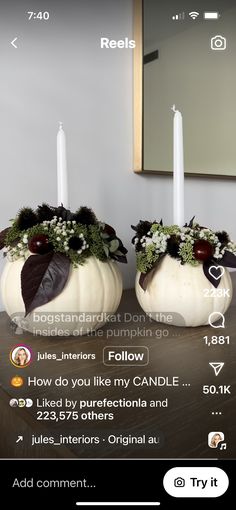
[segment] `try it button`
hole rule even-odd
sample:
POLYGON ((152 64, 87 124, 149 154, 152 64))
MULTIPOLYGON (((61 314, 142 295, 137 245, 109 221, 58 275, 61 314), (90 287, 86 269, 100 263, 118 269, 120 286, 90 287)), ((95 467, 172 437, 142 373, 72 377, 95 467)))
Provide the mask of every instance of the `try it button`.
POLYGON ((103 350, 103 361, 105 365, 120 366, 141 366, 149 364, 149 349, 145 346, 106 346, 103 350))
POLYGON ((164 475, 163 484, 165 489, 168 494, 174 497, 187 498, 197 498, 210 497, 215 498, 224 494, 228 488, 229 482, 228 476, 222 469, 214 467, 180 467, 171 469, 164 475))

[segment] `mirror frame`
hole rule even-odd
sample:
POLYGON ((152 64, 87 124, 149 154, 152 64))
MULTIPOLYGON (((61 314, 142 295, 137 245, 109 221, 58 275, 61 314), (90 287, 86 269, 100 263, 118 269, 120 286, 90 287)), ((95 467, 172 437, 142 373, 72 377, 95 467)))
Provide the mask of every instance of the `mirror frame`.
MULTIPOLYGON (((143 0, 133 0, 133 37, 136 43, 133 55, 133 172, 140 174, 146 174, 168 176, 173 175, 173 171, 149 170, 144 168, 144 148, 143 143, 144 119, 144 115, 143 111, 144 107, 144 79, 143 62, 144 44, 143 29, 144 25, 143 20, 143 0)), ((236 179, 236 175, 209 174, 185 172, 185 177, 202 177, 212 179, 223 179, 232 180, 236 179)))
POLYGON ((143 167, 143 0, 133 0, 133 27, 135 46, 133 53, 133 125, 134 147, 133 160, 134 172, 140 173, 145 171, 143 167))

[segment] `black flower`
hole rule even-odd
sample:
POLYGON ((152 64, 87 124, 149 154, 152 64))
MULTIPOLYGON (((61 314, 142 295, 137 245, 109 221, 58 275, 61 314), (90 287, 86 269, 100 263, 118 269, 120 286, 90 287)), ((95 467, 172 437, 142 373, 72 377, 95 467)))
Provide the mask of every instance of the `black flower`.
POLYGON ((37 207, 36 213, 38 218, 38 222, 41 223, 44 221, 50 221, 54 217, 55 213, 53 209, 48 205, 45 203, 41 204, 43 205, 37 207))
POLYGON ((135 238, 136 237, 142 238, 142 237, 147 235, 147 234, 150 230, 151 227, 153 223, 152 223, 148 221, 144 221, 140 220, 137 226, 131 226, 132 229, 135 230, 136 234, 135 238))
POLYGON ((77 251, 81 249, 82 248, 84 243, 83 239, 79 237, 74 236, 69 239, 68 244, 69 248, 77 251))
POLYGON ((170 256, 174 258, 179 258, 179 249, 180 243, 178 238, 174 235, 172 235, 167 241, 167 251, 170 256))
POLYGON ((74 216, 69 209, 64 208, 63 206, 60 206, 54 209, 54 215, 58 217, 56 218, 62 218, 63 221, 72 221, 74 218, 74 216))
POLYGON ((26 230, 34 226, 38 223, 38 219, 36 213, 30 208, 22 208, 18 216, 16 223, 19 230, 26 230))
POLYGON ((73 219, 78 223, 85 225, 94 225, 98 222, 94 213, 91 209, 84 206, 81 206, 79 210, 78 209, 74 215, 73 214, 73 219))
POLYGON ((216 232, 216 236, 218 237, 219 241, 222 245, 226 246, 230 240, 229 236, 228 236, 227 232, 223 231, 221 232, 216 232))

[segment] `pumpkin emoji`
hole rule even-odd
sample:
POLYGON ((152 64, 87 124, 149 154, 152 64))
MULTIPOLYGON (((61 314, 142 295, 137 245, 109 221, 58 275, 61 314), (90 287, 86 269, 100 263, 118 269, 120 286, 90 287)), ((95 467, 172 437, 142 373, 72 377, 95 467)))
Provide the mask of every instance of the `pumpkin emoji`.
POLYGON ((24 383, 24 381, 22 377, 17 375, 13 377, 12 377, 11 381, 11 385, 16 388, 21 387, 24 383))

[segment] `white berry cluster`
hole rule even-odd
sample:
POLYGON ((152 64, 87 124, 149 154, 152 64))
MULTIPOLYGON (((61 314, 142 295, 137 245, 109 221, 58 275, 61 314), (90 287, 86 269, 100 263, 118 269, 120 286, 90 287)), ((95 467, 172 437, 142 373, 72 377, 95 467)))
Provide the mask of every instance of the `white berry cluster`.
MULTIPOLYGON (((69 240, 75 233, 74 229, 76 225, 76 221, 74 220, 63 221, 61 217, 54 216, 52 220, 48 221, 48 220, 43 221, 43 227, 46 232, 50 231, 51 232, 53 231, 55 235, 55 240, 58 244, 58 248, 63 247, 66 253, 70 249, 68 244, 69 240)), ((89 247, 82 233, 80 233, 78 237, 81 239, 82 243, 80 249, 76 251, 79 255, 85 250, 89 247)))
POLYGON ((79 234, 79 237, 83 243, 80 249, 78 250, 77 251, 77 252, 79 255, 85 250, 89 248, 89 244, 86 241, 83 234, 81 234, 83 233, 79 234))
POLYGON ((26 259, 28 255, 28 238, 27 234, 24 234, 21 240, 14 247, 8 246, 5 249, 5 256, 6 254, 9 261, 13 261, 17 260, 20 256, 26 259))
POLYGON ((229 242, 227 246, 227 250, 235 255, 236 255, 236 243, 232 242, 234 241, 229 241, 229 242))
POLYGON ((226 248, 222 246, 220 242, 219 241, 215 247, 215 250, 213 256, 216 259, 222 259, 223 256, 225 252, 226 248))
POLYGON ((209 241, 212 244, 217 244, 218 240, 218 237, 216 236, 214 232, 209 229, 205 228, 204 228, 200 230, 199 234, 199 238, 205 240, 209 241))
MULTIPOLYGON (((157 254, 161 253, 165 253, 167 249, 167 241, 170 237, 170 235, 166 234, 163 232, 157 231, 153 233, 150 230, 145 237, 144 235, 140 240, 140 242, 143 248, 147 248, 149 246, 154 246, 155 248, 155 253, 157 254)), ((137 236, 134 241, 136 245, 137 244, 138 240, 137 236)))
POLYGON ((16 260, 20 257, 28 258, 27 257, 28 250, 26 245, 24 248, 22 243, 19 243, 14 247, 7 246, 4 251, 4 255, 6 255, 8 260, 12 262, 16 260))

